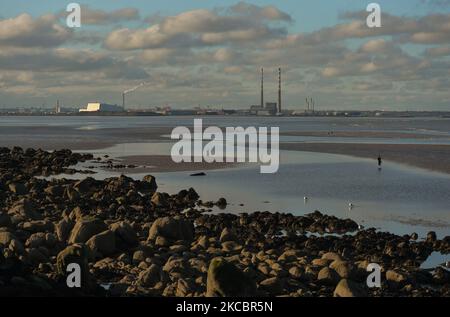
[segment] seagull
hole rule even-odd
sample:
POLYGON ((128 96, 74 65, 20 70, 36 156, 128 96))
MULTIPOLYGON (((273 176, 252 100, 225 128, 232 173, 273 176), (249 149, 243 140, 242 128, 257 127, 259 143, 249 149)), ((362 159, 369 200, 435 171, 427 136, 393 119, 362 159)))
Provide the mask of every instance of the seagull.
POLYGON ((349 209, 353 209, 354 208, 354 204, 353 203, 349 203, 349 209))
POLYGON ((360 224, 358 226, 358 230, 363 230, 364 228, 364 226, 360 224))
POLYGON ((304 201, 307 201, 309 198, 306 196, 304 196, 304 201))

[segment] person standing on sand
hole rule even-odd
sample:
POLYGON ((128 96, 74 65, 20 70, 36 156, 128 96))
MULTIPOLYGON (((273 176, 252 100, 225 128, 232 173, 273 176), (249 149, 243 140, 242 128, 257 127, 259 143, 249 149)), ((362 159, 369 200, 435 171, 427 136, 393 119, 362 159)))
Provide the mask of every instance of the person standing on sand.
POLYGON ((378 167, 381 168, 382 163, 382 159, 380 154, 378 157, 378 167))

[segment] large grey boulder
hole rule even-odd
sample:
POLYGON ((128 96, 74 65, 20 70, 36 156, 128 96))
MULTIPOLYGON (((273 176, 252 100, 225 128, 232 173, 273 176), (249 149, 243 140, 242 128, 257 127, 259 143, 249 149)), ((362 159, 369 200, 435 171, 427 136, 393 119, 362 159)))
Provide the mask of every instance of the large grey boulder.
POLYGON ((175 241, 181 240, 189 242, 193 240, 194 236, 194 228, 193 224, 189 220, 178 217, 166 217, 162 218, 159 218, 154 221, 149 231, 149 235, 148 240, 155 240, 157 236, 161 236, 165 238, 170 240, 175 241))
POLYGON ((76 222, 74 227, 71 232, 69 240, 69 244, 78 243, 85 243, 93 236, 108 229, 106 224, 102 221, 98 219, 94 218, 85 218, 76 222))
POLYGON ((207 278, 207 288, 206 297, 248 297, 255 296, 256 292, 256 283, 252 279, 233 264, 228 262, 224 259, 219 257, 220 258, 214 258, 210 263, 207 278))

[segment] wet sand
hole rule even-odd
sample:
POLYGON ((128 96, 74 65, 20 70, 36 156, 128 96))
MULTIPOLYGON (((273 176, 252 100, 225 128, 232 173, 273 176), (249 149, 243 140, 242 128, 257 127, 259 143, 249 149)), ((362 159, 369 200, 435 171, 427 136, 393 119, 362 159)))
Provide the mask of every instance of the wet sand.
POLYGON ((366 144, 332 143, 284 143, 280 145, 280 149, 285 150, 314 152, 347 155, 365 158, 374 158, 374 163, 380 154, 384 160, 440 172, 450 173, 450 145, 395 144, 366 144))
POLYGON ((14 126, 12 127, 8 126, 6 127, 0 127, 0 146, 7 147, 19 146, 25 148, 40 148, 46 150, 54 150, 66 148, 73 150, 95 150, 110 147, 117 144, 124 143, 146 142, 168 140, 161 135, 170 134, 172 128, 156 127, 122 128, 111 128, 91 130, 85 129, 77 129, 77 127, 49 126, 34 126, 28 127, 14 126))
POLYGON ((122 164, 139 166, 136 168, 115 169, 115 171, 126 173, 138 173, 157 172, 161 172, 198 171, 203 171, 221 169, 234 167, 238 166, 238 163, 208 163, 204 162, 198 163, 190 162, 192 163, 175 163, 169 155, 140 155, 138 156, 132 156, 118 157, 122 164))
POLYGON ((280 135, 283 136, 293 136, 316 137, 329 137, 352 138, 377 138, 394 139, 398 138, 411 139, 426 139, 445 138, 450 139, 450 137, 445 135, 413 133, 391 132, 367 131, 295 131, 293 132, 281 132, 280 135))
MULTIPOLYGON (((98 150, 122 143, 136 143, 170 141, 167 137, 162 137, 171 133, 172 127, 111 128, 90 130, 86 129, 78 129, 72 126, 67 127, 61 126, 33 126, 29 127, 13 126, 2 126, 0 130, 0 146, 11 147, 15 146, 39 148, 50 150, 69 148, 73 150, 98 150)), ((365 158, 371 158, 375 160, 380 153, 384 160, 446 173, 450 173, 450 145, 400 144, 370 144, 348 143, 282 143, 279 149, 286 150, 303 151, 347 155, 365 158)), ((145 171, 179 171, 190 170, 194 171, 226 168, 235 165, 224 163, 208 164, 204 163, 178 164, 173 163, 169 156, 130 156, 126 157, 126 164, 153 166, 153 168, 145 168, 145 171)), ((417 139, 432 138, 446 138, 446 136, 438 135, 412 133, 355 131, 341 131, 335 132, 331 135, 328 131, 310 132, 282 132, 281 135, 327 137, 333 136, 337 137, 384 138, 413 138, 417 139)), ((137 169, 127 169, 123 172, 137 173, 137 169)))

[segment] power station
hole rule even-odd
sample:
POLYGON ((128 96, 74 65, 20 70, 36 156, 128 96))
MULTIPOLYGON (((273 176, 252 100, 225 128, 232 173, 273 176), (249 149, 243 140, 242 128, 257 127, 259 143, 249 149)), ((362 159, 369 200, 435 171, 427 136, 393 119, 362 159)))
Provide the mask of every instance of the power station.
POLYGON ((261 92, 261 98, 260 105, 255 105, 250 107, 250 113, 257 115, 282 115, 282 85, 281 81, 282 71, 281 66, 278 70, 278 102, 264 102, 264 68, 261 68, 261 89, 260 94, 261 92))

